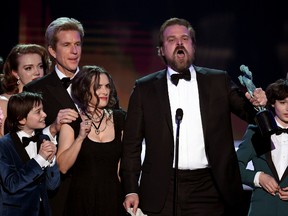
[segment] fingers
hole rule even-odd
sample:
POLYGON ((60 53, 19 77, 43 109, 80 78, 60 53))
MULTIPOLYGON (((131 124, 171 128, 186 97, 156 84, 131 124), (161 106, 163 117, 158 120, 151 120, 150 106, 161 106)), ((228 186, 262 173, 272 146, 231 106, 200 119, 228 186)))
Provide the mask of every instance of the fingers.
POLYGON ((287 188, 288 187, 279 189, 279 193, 278 194, 280 199, 283 200, 288 200, 288 193, 287 188))
POLYGON ((88 119, 85 119, 85 120, 81 122, 80 127, 79 136, 83 138, 84 138, 90 133, 92 124, 92 121, 88 119))
POLYGON ((261 173, 259 177, 259 180, 262 187, 268 192, 273 195, 277 194, 279 190, 280 189, 278 184, 277 183, 274 178, 269 175, 265 173, 261 173))
POLYGON ((63 109, 59 111, 57 117, 58 123, 63 124, 67 123, 71 123, 71 122, 76 120, 78 118, 78 114, 75 110, 71 109, 63 109))
POLYGON ((48 160, 52 158, 53 158, 57 151, 57 148, 55 144, 50 141, 45 141, 41 144, 40 148, 39 153, 44 159, 48 160))
POLYGON ((123 205, 127 212, 128 210, 128 209, 132 207, 134 209, 132 210, 135 215, 136 215, 136 213, 139 203, 139 198, 137 194, 130 194, 132 195, 127 195, 123 203, 123 205))
POLYGON ((254 101, 252 102, 254 106, 265 106, 267 102, 267 98, 265 92, 266 91, 264 91, 260 88, 256 88, 253 93, 253 97, 254 101))

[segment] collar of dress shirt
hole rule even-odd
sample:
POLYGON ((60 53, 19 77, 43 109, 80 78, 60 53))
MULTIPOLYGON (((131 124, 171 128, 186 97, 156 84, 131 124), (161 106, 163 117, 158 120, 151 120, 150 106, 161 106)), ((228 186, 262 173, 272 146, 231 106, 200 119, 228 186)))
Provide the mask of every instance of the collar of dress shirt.
POLYGON ((27 133, 22 130, 17 132, 16 132, 18 136, 20 139, 21 141, 23 137, 31 137, 36 134, 35 133, 34 130, 32 134, 32 135, 27 134, 27 133))
MULTIPOLYGON (((56 73, 58 76, 60 80, 65 77, 66 77, 57 67, 55 64, 55 69, 56 73)), ((78 67, 76 72, 75 73, 73 77, 70 78, 73 79, 79 71, 79 67, 78 67)))
MULTIPOLYGON (((167 72, 167 79, 170 80, 170 81, 172 84, 171 79, 171 75, 174 74, 179 73, 177 72, 170 67, 168 65, 167 72)), ((196 79, 196 72, 193 66, 191 65, 189 68, 191 75, 191 80, 196 79)))
POLYGON ((278 127, 282 128, 287 129, 288 127, 284 127, 281 125, 280 124, 277 120, 277 118, 275 118, 275 121, 278 127))

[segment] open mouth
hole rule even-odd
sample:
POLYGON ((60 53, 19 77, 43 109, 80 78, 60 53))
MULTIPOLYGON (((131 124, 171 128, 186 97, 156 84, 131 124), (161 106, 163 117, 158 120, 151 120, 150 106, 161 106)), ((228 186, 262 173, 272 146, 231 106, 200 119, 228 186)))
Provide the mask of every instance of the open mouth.
POLYGON ((184 50, 180 49, 179 50, 178 49, 176 53, 177 57, 182 58, 184 58, 185 54, 184 50))

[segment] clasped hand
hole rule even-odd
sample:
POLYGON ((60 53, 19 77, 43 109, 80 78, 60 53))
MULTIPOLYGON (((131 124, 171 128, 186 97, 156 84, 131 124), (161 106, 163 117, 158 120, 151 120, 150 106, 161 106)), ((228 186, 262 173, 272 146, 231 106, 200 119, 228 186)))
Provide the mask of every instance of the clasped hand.
POLYGON ((40 146, 39 154, 46 160, 50 161, 53 160, 54 157, 56 153, 57 149, 56 145, 52 142, 48 140, 45 140, 45 138, 40 146))
POLYGON ((281 200, 288 200, 288 187, 280 188, 280 187, 273 177, 265 173, 261 173, 259 177, 259 182, 262 187, 269 193, 274 196, 277 195, 278 195, 281 200))

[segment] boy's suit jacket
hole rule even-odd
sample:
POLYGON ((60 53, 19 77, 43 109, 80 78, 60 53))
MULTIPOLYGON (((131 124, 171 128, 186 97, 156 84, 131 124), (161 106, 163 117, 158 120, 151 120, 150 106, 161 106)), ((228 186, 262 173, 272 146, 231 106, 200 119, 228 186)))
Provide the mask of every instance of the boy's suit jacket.
POLYGON ((39 215, 40 199, 42 200, 45 213, 47 216, 51 215, 50 209, 48 203, 47 190, 54 190, 60 185, 60 173, 57 164, 53 166, 42 169, 34 159, 30 159, 22 143, 16 133, 9 133, 0 139, 0 181, 1 185, 0 204, 0 215, 3 216, 22 215, 37 216, 39 215))
POLYGON ((262 187, 254 187, 254 179, 255 175, 259 170, 273 177, 278 183, 281 188, 288 186, 288 170, 287 167, 281 179, 279 179, 278 175, 271 156, 271 151, 259 155, 258 150, 261 146, 271 146, 271 137, 262 137, 260 131, 257 126, 253 125, 249 125, 245 134, 242 142, 241 142, 237 151, 238 162, 240 168, 241 176, 243 183, 249 186, 253 189, 251 199, 249 212, 249 216, 271 216, 269 215, 278 216, 286 216, 288 212, 288 202, 281 200, 278 196, 274 196, 265 191, 262 187), (246 169, 248 162, 252 160, 254 170, 246 169))

